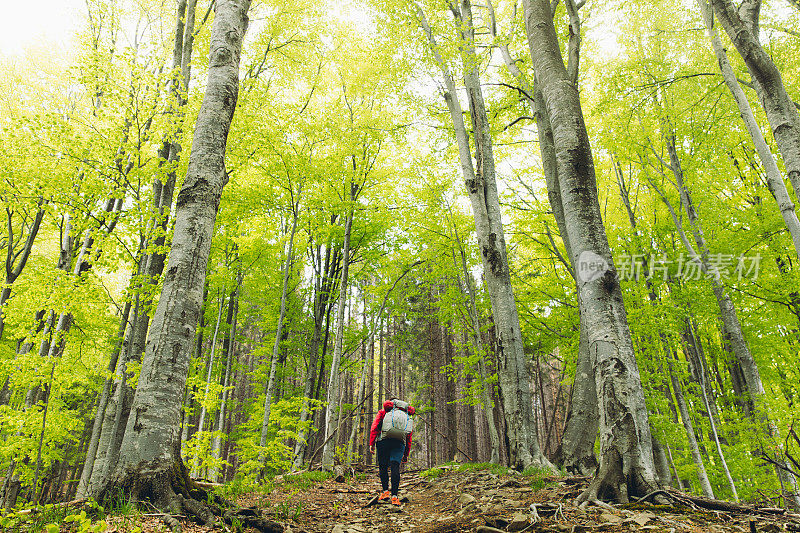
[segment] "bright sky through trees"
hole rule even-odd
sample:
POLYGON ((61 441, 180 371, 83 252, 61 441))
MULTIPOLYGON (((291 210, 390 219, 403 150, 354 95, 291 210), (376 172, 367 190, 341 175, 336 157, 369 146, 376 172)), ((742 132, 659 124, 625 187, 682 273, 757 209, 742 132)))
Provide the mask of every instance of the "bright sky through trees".
POLYGON ((4 16, 0 18, 0 54, 8 56, 20 54, 25 48, 39 44, 65 46, 71 40, 80 23, 82 10, 86 10, 84 4, 81 0, 33 0, 25 2, 6 2, 4 6, 4 16))

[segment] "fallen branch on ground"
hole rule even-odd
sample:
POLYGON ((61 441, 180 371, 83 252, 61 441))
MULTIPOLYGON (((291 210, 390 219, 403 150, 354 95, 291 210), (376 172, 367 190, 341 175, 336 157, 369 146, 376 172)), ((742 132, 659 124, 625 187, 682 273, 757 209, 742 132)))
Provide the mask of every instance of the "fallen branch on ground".
POLYGON ((750 515, 783 516, 795 516, 782 508, 768 507, 761 507, 721 500, 706 498, 681 492, 674 489, 668 489, 665 493, 674 499, 682 503, 691 503, 694 507, 711 510, 750 515))

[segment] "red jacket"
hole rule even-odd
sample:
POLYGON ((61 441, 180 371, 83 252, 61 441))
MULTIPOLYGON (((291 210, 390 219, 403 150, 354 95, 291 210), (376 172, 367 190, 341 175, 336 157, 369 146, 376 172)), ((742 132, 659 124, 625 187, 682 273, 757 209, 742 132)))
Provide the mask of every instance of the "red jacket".
MULTIPOLYGON (((377 439, 380 433, 383 420, 387 412, 384 409, 380 409, 377 414, 371 426, 369 443, 370 447, 374 446, 377 439)), ((413 432, 407 435, 406 440, 406 444, 404 453, 403 462, 407 461, 410 450, 413 432)))

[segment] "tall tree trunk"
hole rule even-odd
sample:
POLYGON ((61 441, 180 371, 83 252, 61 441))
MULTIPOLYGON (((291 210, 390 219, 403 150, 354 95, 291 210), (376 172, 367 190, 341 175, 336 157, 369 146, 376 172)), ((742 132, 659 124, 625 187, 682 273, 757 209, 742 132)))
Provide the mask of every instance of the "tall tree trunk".
MULTIPOLYGON (((97 407, 86 457, 77 490, 77 498, 85 498, 97 453, 100 436, 107 406, 109 402, 109 398, 114 379, 109 376, 105 381, 97 407)), ((124 340, 131 308, 131 303, 129 299, 125 305, 120 321, 116 341, 116 346, 108 365, 108 370, 110 374, 115 371, 120 354, 124 348, 124 340)))
POLYGON ((800 116, 784 85, 781 74, 770 56, 759 43, 758 35, 760 0, 744 3, 745 10, 737 10, 730 0, 709 0, 711 5, 721 24, 743 59, 748 70, 771 127, 777 145, 782 155, 789 180, 793 187, 796 196, 800 199, 800 116))
POLYGON ((686 324, 688 334, 684 337, 693 344, 687 347, 686 352, 690 353, 694 352, 698 363, 698 373, 700 388, 704 406, 708 416, 709 420, 711 435, 713 440, 732 495, 735 501, 739 501, 738 493, 724 454, 721 444, 721 440, 717 431, 717 416, 712 408, 706 381, 707 374, 705 364, 705 357, 701 349, 696 336, 692 330, 691 321, 687 319, 686 324))
POLYGON ((302 181, 298 184, 297 198, 292 202, 293 216, 288 245, 286 259, 284 264, 279 316, 275 332, 275 338, 273 346, 269 377, 265 393, 264 411, 259 444, 263 449, 266 445, 272 401, 274 391, 276 370, 280 352, 280 343, 286 311, 286 304, 291 267, 294 261, 293 254, 294 239, 299 215, 299 204, 303 186, 302 181))
MULTIPOLYGON (((670 380, 687 438, 691 455, 697 471, 702 491, 705 496, 713 499, 714 495, 698 445, 694 429, 683 393, 682 386, 678 377, 675 372, 672 358, 674 354, 667 353, 667 364, 670 380)), ((669 345, 665 345, 665 350, 670 350, 669 345)))
MULTIPOLYGON (((775 199, 784 222, 790 233, 794 246, 796 254, 800 260, 800 223, 794 205, 785 185, 783 178, 771 151, 757 122, 748 100, 736 77, 720 38, 714 27, 712 12, 706 0, 697 0, 704 19, 707 33, 724 80, 732 95, 751 138, 764 168, 769 189, 775 199)), ((800 123, 796 132, 798 139, 798 146, 800 149, 800 123)), ((796 188, 800 180, 793 184, 796 188)), ((791 107, 796 117, 797 112, 791 107)), ((800 157, 800 151, 796 154, 800 157)))
POLYGON ((500 438, 494 420, 494 404, 491 392, 492 385, 489 381, 485 358, 486 349, 483 344, 480 326, 480 318, 478 313, 472 275, 467 266, 465 251, 457 229, 453 223, 454 238, 459 252, 461 273, 463 274, 468 300, 468 313, 470 321, 471 331, 469 336, 474 351, 478 358, 478 368, 481 381, 482 404, 485 411, 488 415, 487 420, 490 448, 489 462, 493 464, 500 464, 500 438))
MULTIPOLYGON (((222 311, 225 299, 225 295, 220 293, 220 299, 213 337, 212 338, 211 347, 205 379, 205 385, 197 429, 197 433, 205 431, 205 421, 207 414, 206 402, 208 398, 214 363, 217 341, 221 319, 222 311)), ((195 458, 193 462, 191 475, 195 477, 199 475, 199 458, 195 458)), ((229 310, 232 306, 232 301, 228 301, 229 310)))
MULTIPOLYGON (((579 304, 579 348, 576 364, 576 377, 571 388, 570 405, 561 442, 556 454, 558 461, 568 472, 589 475, 596 470, 597 464, 594 449, 599 421, 596 386, 590 362, 584 322, 580 317, 581 306, 579 304)), ((536 120, 540 152, 548 193, 548 199, 564 245, 567 257, 565 265, 571 272, 576 283, 576 292, 580 299, 579 281, 575 276, 576 269, 568 235, 559 185, 558 165, 548 110, 538 81, 533 88, 512 56, 507 43, 497 37, 497 26, 492 1, 487 1, 490 18, 489 29, 498 46, 506 68, 517 81, 523 96, 536 120)), ((580 40, 580 25, 574 0, 567 0, 565 4, 569 12, 571 22, 568 76, 573 83, 577 81, 580 40)))
POLYGON ((236 106, 239 78, 239 58, 248 19, 249 0, 217 0, 211 37, 208 82, 196 124, 192 151, 189 159, 187 175, 177 199, 174 234, 162 291, 153 319, 135 395, 120 453, 120 458, 110 482, 96 492, 102 500, 119 488, 137 498, 150 497, 157 506, 185 509, 191 483, 180 456, 180 429, 177 424, 199 315, 214 223, 226 178, 225 155, 227 136, 236 106))
MULTIPOLYGON (((151 300, 140 296, 149 292, 143 286, 155 287, 158 283, 164 267, 165 254, 159 251, 146 254, 147 238, 146 234, 142 239, 137 273, 130 286, 141 285, 136 292, 136 303, 125 354, 120 364, 116 388, 110 402, 102 407, 107 411, 103 417, 95 459, 91 460, 92 469, 88 472, 89 478, 79 493, 84 495, 92 493, 105 484, 116 462, 134 395, 134 391, 127 385, 127 364, 132 361, 139 362, 144 351, 149 325, 151 300)), ((148 221, 148 231, 157 234, 151 245, 157 250, 165 244, 171 206, 176 177, 175 172, 181 148, 178 142, 186 101, 182 96, 188 89, 190 78, 190 65, 193 41, 196 0, 179 0, 175 28, 172 67, 179 70, 180 76, 170 84, 170 92, 174 99, 177 110, 178 131, 171 137, 167 137, 159 150, 159 165, 162 169, 165 162, 171 165, 164 183, 159 175, 154 181, 153 192, 152 219, 148 221)), ((91 463, 87 456, 87 464, 91 463)))
POLYGON ((470 153, 470 138, 464 123, 462 110, 455 84, 422 9, 415 3, 419 23, 425 33, 435 60, 441 71, 446 89, 444 96, 454 127, 463 177, 471 201, 478 243, 482 258, 485 281, 490 299, 497 333, 498 379, 502 391, 510 448, 510 462, 515 468, 523 469, 532 465, 554 468, 540 450, 534 413, 530 405, 530 384, 523 347, 516 303, 511 283, 504 232, 496 183, 495 169, 490 126, 481 89, 478 62, 475 50, 471 4, 470 0, 461 0, 460 7, 454 2, 450 4, 456 30, 460 35, 464 83, 467 90, 475 154, 475 164, 470 153))
MULTIPOLYGON (((763 425, 768 434, 774 438, 778 433, 778 429, 770 418, 763 401, 765 393, 757 364, 750 351, 732 300, 722 284, 719 273, 709 261, 710 251, 696 210, 688 188, 685 183, 685 178, 678 155, 674 133, 670 129, 665 135, 665 142, 670 158, 670 168, 676 180, 682 202, 689 220, 697 251, 691 244, 682 228, 675 212, 664 193, 655 188, 668 208, 681 238, 691 258, 699 262, 704 272, 710 275, 713 291, 717 300, 724 331, 724 336, 728 341, 743 375, 747 392, 754 408, 754 420, 763 425)), ((787 506, 800 510, 800 495, 793 494, 784 487, 792 484, 791 474, 776 465, 776 473, 781 481, 787 506)), ((781 457, 772 457, 777 463, 785 460, 781 457)))
MULTIPOLYGON (((317 366, 320 361, 320 344, 322 340, 322 331, 326 316, 331 306, 330 297, 334 287, 334 274, 338 268, 340 254, 327 243, 324 264, 320 260, 319 246, 317 248, 317 263, 321 266, 317 273, 314 300, 314 329, 309 348, 309 359, 304 388, 304 402, 300 414, 301 429, 296 442, 294 453, 293 469, 299 469, 304 462, 308 442, 307 441, 310 432, 303 428, 311 413, 306 399, 315 398, 314 386, 317 381, 317 366)), ((322 363, 324 364, 324 349, 323 347, 322 363)), ((319 376, 321 380, 321 371, 319 376)))
MULTIPOLYGON (((212 441, 211 455, 215 462, 221 460, 221 450, 222 436, 228 404, 232 361, 234 360, 235 346, 235 341, 237 330, 239 297, 242 281, 242 273, 240 268, 237 277, 237 285, 230 297, 227 320, 228 330, 224 340, 223 347, 226 362, 222 382, 222 395, 215 432, 212 441)), ((215 466, 210 470, 209 479, 213 482, 218 482, 220 469, 215 466)))
POLYGON ((550 4, 547 0, 525 0, 524 5, 528 42, 534 67, 551 123, 557 162, 559 186, 576 277, 580 280, 578 291, 581 320, 585 325, 592 369, 594 373, 600 413, 600 462, 596 476, 579 500, 584 501, 606 497, 613 500, 627 502, 630 496, 645 496, 658 486, 655 477, 651 440, 644 395, 634 352, 621 291, 601 215, 590 143, 583 118, 578 90, 565 68, 553 22, 550 4))
POLYGON ((327 403, 325 414, 325 442, 322 453, 322 463, 323 469, 332 470, 334 461, 335 441, 330 438, 338 426, 337 422, 340 416, 338 407, 341 394, 340 377, 340 366, 342 354, 345 310, 347 299, 347 288, 349 269, 351 231, 355 205, 353 205, 358 189, 358 185, 349 180, 349 193, 348 212, 345 226, 342 259, 342 270, 339 291, 334 351, 332 359, 326 399, 327 403))

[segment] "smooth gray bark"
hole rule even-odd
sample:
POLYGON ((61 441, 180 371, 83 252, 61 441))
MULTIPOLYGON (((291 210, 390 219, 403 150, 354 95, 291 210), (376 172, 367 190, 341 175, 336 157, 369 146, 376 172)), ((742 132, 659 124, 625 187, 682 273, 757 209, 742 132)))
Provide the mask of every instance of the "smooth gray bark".
POLYGON ((757 365, 750 351, 732 300, 722 284, 719 272, 715 271, 709 260, 710 252, 699 218, 688 188, 685 183, 685 178, 677 151, 674 134, 670 131, 665 136, 665 143, 670 159, 669 167, 676 180, 683 206, 690 224, 697 249, 690 243, 674 210, 663 192, 651 182, 667 206, 686 249, 691 258, 701 264, 703 271, 710 274, 713 291, 718 302, 721 318, 733 352, 741 366, 749 393, 754 401, 765 393, 757 365))
POLYGON ((525 0, 524 5, 527 35, 537 81, 540 86, 552 128, 558 168, 558 177, 568 238, 577 272, 581 319, 585 324, 590 356, 595 377, 600 415, 600 462, 596 476, 579 500, 589 501, 604 497, 625 503, 631 496, 644 496, 657 487, 652 452, 652 443, 644 396, 620 288, 600 211, 592 154, 576 85, 570 78, 562 58, 548 0, 525 0))
POLYGON ((470 154, 470 136, 466 128, 456 86, 447 64, 442 57, 437 43, 423 10, 414 2, 419 25, 425 34, 436 63, 440 68, 445 86, 444 98, 448 107, 458 148, 462 173, 471 202, 479 249, 481 253, 485 281, 491 304, 497 335, 498 382, 502 391, 503 410, 506 418, 511 466, 521 469, 534 465, 550 469, 555 469, 539 448, 537 425, 531 403, 530 379, 523 350, 518 312, 511 282, 504 231, 497 189, 495 165, 490 127, 480 83, 479 64, 475 49, 471 2, 462 0, 459 5, 453 1, 449 6, 454 18, 455 30, 459 35, 463 81, 466 88, 475 155, 470 154))
POLYGON ((721 24, 743 59, 752 78, 753 84, 761 102, 771 127, 777 146, 782 155, 789 180, 793 187, 796 196, 800 199, 800 116, 786 89, 781 74, 772 59, 758 41, 758 18, 760 1, 742 3, 745 9, 737 10, 731 0, 709 0, 711 5, 721 24))
POLYGON ((537 82, 534 92, 533 108, 537 118, 537 130, 549 200, 566 252, 571 272, 576 284, 576 294, 578 299, 579 327, 579 344, 576 365, 576 372, 571 393, 570 404, 559 453, 562 464, 567 471, 587 475, 593 474, 598 464, 594 452, 599 422, 598 400, 595 379, 590 358, 585 321, 581 318, 580 291, 580 281, 576 274, 573 251, 570 243, 558 175, 558 165, 551 122, 543 94, 537 82))
MULTIPOLYGON (((164 181, 160 175, 153 182, 153 210, 145 233, 156 233, 150 245, 157 251, 147 254, 147 235, 141 236, 139 261, 136 274, 131 278, 130 289, 136 293, 129 335, 116 377, 116 386, 110 400, 105 404, 97 447, 93 458, 87 457, 86 465, 90 465, 89 477, 80 493, 84 495, 92 493, 107 482, 117 458, 127 422, 134 393, 127 383, 127 364, 141 361, 149 328, 151 299, 146 296, 157 284, 163 271, 165 256, 159 249, 165 244, 176 177, 175 172, 181 148, 177 140, 184 114, 183 109, 186 102, 183 96, 188 89, 195 14, 196 0, 178 0, 172 63, 176 77, 170 84, 170 93, 175 102, 178 128, 174 135, 166 138, 159 150, 159 168, 163 169, 165 163, 170 165, 164 181)), ((130 161, 128 169, 133 165, 130 161)))
POLYGON ((673 486, 669 460, 666 453, 665 448, 656 437, 651 426, 651 435, 655 466, 657 479, 659 483, 665 486, 673 486))
MULTIPOLYGON (((596 387, 589 357, 586 332, 579 314, 579 347, 576 364, 576 376, 571 390, 570 403, 564 430, 557 454, 559 463, 569 472, 586 475, 593 474, 597 465, 594 449, 599 421, 596 387)), ((487 4, 490 16, 489 29, 497 44, 507 70, 516 79, 523 96, 537 122, 537 134, 550 205, 566 251, 568 267, 575 278, 575 268, 572 262, 573 256, 568 236, 559 186, 557 161, 550 119, 538 81, 533 88, 511 55, 507 42, 498 39, 493 4, 490 0, 487 4)), ((568 77, 576 82, 578 74, 580 38, 580 21, 575 3, 571 1, 567 3, 570 20, 570 33, 568 77)), ((579 298, 578 281, 576 277, 576 292, 579 298)))
POLYGON ((228 133, 235 109, 239 83, 239 62, 243 38, 247 27, 249 0, 217 0, 211 36, 207 89, 196 122, 192 148, 185 180, 177 198, 174 233, 162 291, 152 322, 138 383, 120 452, 120 459, 110 485, 137 493, 153 493, 160 504, 172 504, 175 490, 185 491, 177 481, 176 465, 183 469, 180 454, 180 411, 196 327, 198 322, 214 224, 223 187, 226 181, 225 154, 228 133))
MULTIPOLYGON (((794 204, 789 194, 775 159, 756 120, 752 109, 729 61, 721 40, 714 27, 712 12, 706 0, 697 0, 704 19, 707 33, 724 80, 731 93, 764 168, 769 189, 776 201, 781 215, 793 241, 796 256, 800 259, 800 225, 794 204)), ((800 135, 800 127, 797 134, 800 135)))

